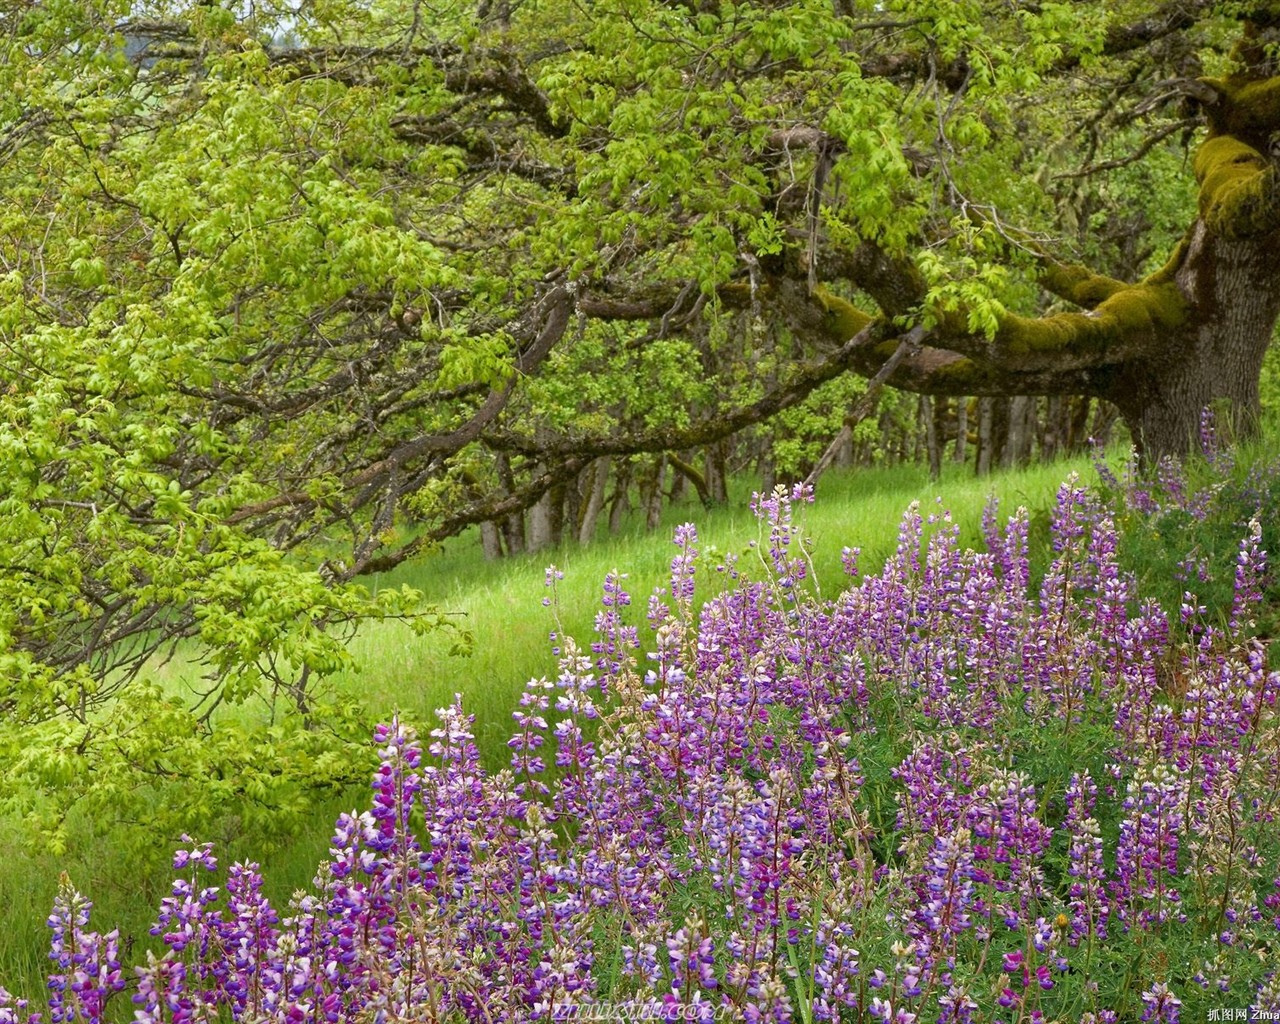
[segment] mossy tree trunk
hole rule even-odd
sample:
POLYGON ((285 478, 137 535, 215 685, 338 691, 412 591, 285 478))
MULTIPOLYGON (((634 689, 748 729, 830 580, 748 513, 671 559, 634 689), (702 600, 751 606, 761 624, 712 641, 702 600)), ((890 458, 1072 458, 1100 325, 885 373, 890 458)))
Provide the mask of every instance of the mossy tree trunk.
POLYGON ((1198 432, 1202 410, 1214 404, 1225 410, 1233 436, 1247 436, 1256 430, 1260 413, 1259 380, 1262 363, 1280 308, 1280 262, 1275 251, 1280 240, 1273 230, 1246 238, 1216 237, 1203 220, 1197 222, 1174 277, 1189 306, 1186 325, 1167 339, 1158 353, 1119 366, 1105 396, 1113 401, 1144 448, 1155 455, 1174 454, 1185 449, 1198 432))
MULTIPOLYGON (((1179 88, 1203 110, 1209 128, 1193 163, 1199 202, 1181 241, 1160 271, 1133 283, 1041 255, 1041 285, 1075 310, 1041 317, 1018 316, 991 303, 966 308, 947 285, 928 281, 910 253, 912 241, 858 242, 853 231, 823 233, 822 219, 810 217, 808 231, 792 231, 774 254, 745 257, 748 269, 704 290, 717 311, 708 323, 683 322, 695 338, 731 324, 730 337, 787 338, 792 345, 783 372, 769 373, 758 396, 719 408, 684 427, 661 426, 624 434, 547 434, 532 438, 515 429, 485 428, 485 445, 551 466, 556 460, 616 457, 620 475, 632 456, 715 447, 800 401, 826 382, 850 371, 915 394, 981 399, 966 420, 977 420, 975 466, 979 472, 998 465, 1008 442, 1016 455, 1032 439, 1008 436, 1008 404, 1016 396, 1072 397, 1065 446, 1074 447, 1090 436, 1102 441, 1114 414, 1122 417, 1146 464, 1194 449, 1204 409, 1212 405, 1237 437, 1247 436, 1259 422, 1259 370, 1280 310, 1280 198, 1273 137, 1280 137, 1280 80, 1271 64, 1249 60, 1229 79, 1180 80, 1179 88), (876 308, 866 312, 836 293, 866 297, 876 308), (1091 407, 1101 410, 1089 431, 1081 435, 1091 407)), ((649 322, 658 338, 683 315, 691 284, 664 280, 645 283, 607 275, 571 291, 573 313, 587 320, 649 322)), ((766 144, 778 152, 808 151, 818 167, 844 143, 816 126, 804 125, 772 134, 766 144)), ((705 477, 713 489, 720 481, 710 462, 705 477)), ((615 496, 610 525, 616 525, 622 505, 615 496)), ((1280 29, 1279 12, 1264 25, 1280 29)), ((1262 39, 1250 22, 1245 37, 1262 39)), ((626 495, 622 475, 614 495, 626 495)))

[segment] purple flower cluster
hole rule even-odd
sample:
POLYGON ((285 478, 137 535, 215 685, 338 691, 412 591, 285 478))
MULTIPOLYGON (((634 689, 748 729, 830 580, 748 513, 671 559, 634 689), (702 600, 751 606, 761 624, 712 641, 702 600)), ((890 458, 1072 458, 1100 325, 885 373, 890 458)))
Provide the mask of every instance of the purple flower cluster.
MULTIPOLYGON (((88 903, 66 884, 55 907, 49 1012, 53 1022, 102 1021, 112 995, 130 989, 139 1022, 519 1021, 563 1018, 575 1004, 640 1001, 676 1020, 954 1022, 1173 1020, 1200 998, 1271 1007, 1280 907, 1275 819, 1280 799, 1280 677, 1242 634, 1266 560, 1252 532, 1241 547, 1237 602, 1228 625, 1179 640, 1118 564, 1112 511, 1072 480, 1062 487, 1052 521, 1052 563, 1033 586, 1025 512, 998 526, 994 506, 986 518, 987 551, 962 550, 949 516, 909 509, 888 565, 830 600, 816 596, 793 518, 793 496, 780 490, 754 503, 768 533, 760 580, 725 566, 734 585, 695 608, 700 563, 694 527, 680 527, 669 590, 650 601, 644 658, 621 575, 610 574, 589 652, 558 633, 559 677, 529 682, 514 718, 509 769, 485 772, 460 698, 442 711, 424 752, 408 725, 380 726, 371 810, 342 816, 312 889, 278 911, 265 899, 256 865, 235 864, 220 887, 211 848, 187 840, 173 862, 179 874, 152 930, 160 944, 126 977, 115 936, 88 932, 88 903), (1170 959, 1194 956, 1213 967, 1189 984, 1170 959)), ((32 1010, 0 989, 0 1024, 33 1024, 32 1010)))

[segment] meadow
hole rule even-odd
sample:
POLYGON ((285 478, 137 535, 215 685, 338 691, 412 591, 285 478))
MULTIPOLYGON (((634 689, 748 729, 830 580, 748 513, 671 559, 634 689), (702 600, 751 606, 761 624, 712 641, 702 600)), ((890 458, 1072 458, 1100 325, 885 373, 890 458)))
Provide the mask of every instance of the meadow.
MULTIPOLYGON (((685 519, 697 522, 706 549, 747 554, 761 531, 749 508, 750 482, 739 479, 728 506, 708 511, 693 501, 667 510, 663 524, 651 534, 633 520, 615 536, 602 535, 589 547, 572 547, 486 563, 475 535, 465 536, 392 574, 369 580, 370 587, 412 585, 459 620, 475 639, 469 655, 452 654, 453 640, 443 636, 415 636, 401 624, 370 626, 351 643, 360 670, 342 676, 337 684, 363 697, 374 721, 395 715, 424 729, 462 692, 468 713, 476 715, 477 743, 489 769, 505 766, 513 711, 527 679, 556 674, 549 636, 556 623, 543 602, 544 569, 554 562, 563 572, 558 613, 565 632, 587 636, 598 608, 603 580, 614 569, 628 573, 632 592, 646 597, 669 573, 672 530, 685 519)), ((911 501, 934 502, 940 495, 962 526, 966 542, 977 541, 982 508, 992 493, 1007 506, 1023 505, 1044 513, 1060 481, 1069 473, 1093 474, 1091 463, 1084 459, 1026 468, 982 480, 949 465, 942 481, 931 483, 924 467, 914 465, 826 474, 819 485, 820 499, 802 513, 818 579, 841 587, 840 549, 849 544, 863 547, 865 565, 876 565, 893 552, 900 515, 911 501)), ((124 934, 145 942, 156 902, 166 893, 169 881, 165 860, 141 876, 133 859, 114 855, 109 841, 93 834, 92 823, 81 823, 65 857, 53 857, 30 849, 18 824, 0 821, 0 893, 4 893, 5 927, 0 933, 0 981, 14 991, 41 991, 47 965, 47 916, 63 870, 96 901, 96 919, 118 924, 124 934)), ((281 899, 309 881, 327 850, 333 820, 365 798, 361 790, 322 800, 307 827, 289 845, 267 852, 250 836, 226 852, 264 861, 269 894, 281 899)), ((167 686, 179 690, 186 685, 180 665, 157 670, 167 686)))
MULTIPOLYGON (((451 657, 433 637, 411 642, 388 627, 354 640, 362 671, 346 679, 384 722, 373 816, 341 818, 323 892, 283 910, 329 849, 332 820, 356 795, 316 808, 316 828, 231 881, 233 906, 220 917, 197 899, 206 849, 188 846, 161 932, 191 982, 152 975, 143 1013, 166 1020, 165 993, 199 993, 238 1018, 257 1019, 302 1004, 353 1019, 432 1005, 432 1019, 484 1019, 482 1004, 516 1016, 572 998, 663 999, 710 1017, 717 1002, 750 1019, 1177 1020, 1179 1005, 1269 1005, 1274 943, 1276 688, 1263 645, 1249 639, 1267 580, 1260 524, 1238 521, 1239 494, 1270 496, 1274 479, 1253 472, 1232 488, 1170 474, 1154 486, 1111 485, 1111 502, 1062 478, 1090 466, 1054 464, 985 481, 952 476, 937 484, 901 471, 829 477, 812 507, 782 495, 697 518, 698 527, 618 538, 505 563, 482 563, 464 543, 380 583, 412 582, 465 619, 476 640, 469 658, 451 657), (1222 555, 1198 541, 1234 526, 1226 604, 1160 611, 1144 592, 1182 572, 1188 587, 1222 585, 1222 555), (296 967, 302 928, 322 950, 347 949, 342 984, 310 974, 293 995, 269 978, 296 967), (493 973, 489 944, 538 969, 493 973), (213 969, 201 956, 240 944, 243 964, 213 969), (981 513, 994 490, 1004 514, 1027 508, 1002 529, 981 513), (413 729, 432 737, 433 768, 423 767, 413 729), (1158 542, 1172 524, 1186 547, 1180 554, 1158 542), (351 952, 352 928, 382 937, 351 952), (1194 964, 1199 987, 1169 989, 1194 964), (1133 574, 1120 566, 1120 551, 1147 561, 1133 574), (660 868, 616 875, 631 860, 660 868), (415 800, 426 824, 405 825, 415 800)), ((87 847, 60 865, 10 846, 3 871, 11 902, 0 974, 30 993, 47 940, 24 926, 47 915, 61 867, 94 899, 96 927, 117 923, 140 940, 166 885, 87 847)), ((114 983, 109 941, 84 935, 69 887, 57 917, 69 946, 100 967, 89 998, 60 996, 83 1016, 114 983)))

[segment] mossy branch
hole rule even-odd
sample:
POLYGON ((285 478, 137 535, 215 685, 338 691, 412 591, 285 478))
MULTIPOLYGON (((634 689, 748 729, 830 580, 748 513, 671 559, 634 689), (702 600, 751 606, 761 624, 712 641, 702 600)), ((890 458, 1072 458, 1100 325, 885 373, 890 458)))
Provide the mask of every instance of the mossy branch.
POLYGON ((1116 288, 1089 313, 1064 313, 1037 319, 1008 314, 1000 318, 997 334, 989 343, 965 341, 956 350, 984 362, 1010 370, 1025 371, 1078 369, 1116 363, 1150 351, 1170 332, 1184 324, 1188 315, 1188 303, 1175 282, 1147 283, 1116 288))
POLYGON ((1246 75, 1234 75, 1223 79, 1204 78, 1199 80, 1200 85, 1212 91, 1213 99, 1203 101, 1206 110, 1211 137, 1230 136, 1255 147, 1263 146, 1275 130, 1280 127, 1280 78, 1257 78, 1246 75))
MULTIPOLYGON (((987 395, 996 396, 1069 393, 1088 394, 1096 390, 1087 370, 1101 360, 1070 360, 1059 357, 992 360, 993 342, 970 334, 945 347, 921 345, 908 355, 901 350, 901 337, 894 331, 873 332, 874 319, 847 301, 819 286, 814 296, 824 315, 820 331, 832 339, 846 344, 861 335, 868 339, 850 353, 850 364, 862 375, 875 379, 888 360, 898 360, 891 374, 882 379, 885 384, 916 393, 940 395, 987 395), (966 347, 982 353, 983 358, 974 358, 960 351, 966 347)), ((1044 322, 1006 317, 1020 322, 1024 334, 1033 332, 1029 326, 1044 322)), ((1092 323, 1093 314, 1068 314, 1083 322, 1092 323)), ((1117 309, 1109 318, 1120 318, 1122 311, 1117 309)), ((1070 335, 1060 324, 1052 329, 1070 335)), ((927 336, 918 328, 920 342, 927 336)))
POLYGON ((1046 267, 1039 279, 1041 286, 1053 294, 1085 309, 1093 308, 1130 286, 1123 281, 1097 274, 1078 264, 1063 264, 1046 260, 1046 267))
POLYGON ((823 330, 835 340, 842 343, 856 336, 871 322, 873 318, 846 300, 834 295, 824 285, 819 285, 813 294, 825 312, 823 330))

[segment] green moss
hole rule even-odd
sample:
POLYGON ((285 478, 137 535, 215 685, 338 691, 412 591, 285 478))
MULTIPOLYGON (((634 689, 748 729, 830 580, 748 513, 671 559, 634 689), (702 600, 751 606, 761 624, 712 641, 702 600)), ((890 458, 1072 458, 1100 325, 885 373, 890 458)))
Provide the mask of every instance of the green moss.
POLYGON ((871 317, 846 300, 831 293, 825 286, 819 285, 815 291, 815 297, 822 305, 826 313, 827 324, 824 329, 830 334, 842 342, 851 339, 859 333, 872 321, 871 317))
POLYGON ((1128 330, 1147 324, 1160 329, 1180 327, 1185 322, 1188 314, 1188 302, 1175 282, 1153 283, 1148 281, 1124 290, 1100 306, 1098 312, 1105 318, 1112 317, 1121 329, 1128 330))
POLYGON ((1128 286, 1123 282, 1103 275, 1099 275, 1080 265, 1054 263, 1041 276, 1042 285, 1055 294, 1084 307, 1092 308, 1128 286))
POLYGON ((1200 186, 1199 215, 1212 232, 1227 237, 1249 237, 1272 230, 1280 219, 1280 200, 1276 195, 1275 172, 1265 154, 1272 144, 1272 138, 1280 129, 1280 77, 1259 78, 1248 74, 1237 74, 1221 79, 1201 79, 1217 93, 1216 101, 1205 106, 1211 131, 1195 157, 1195 172, 1200 186))
POLYGON ((1011 356, 1018 356, 1065 351, 1105 350, 1113 346, 1118 340, 1176 328, 1185 322, 1188 310, 1186 300, 1174 282, 1162 283, 1146 282, 1117 290, 1091 313, 1067 313, 1041 319, 1030 319, 1012 315, 1003 317, 995 343, 1011 356))
POLYGON ((949 362, 940 364, 931 370, 930 378, 940 394, 955 394, 963 392, 965 386, 975 387, 986 377, 970 358, 959 358, 949 362))
POLYGON ((1228 237, 1242 237, 1268 231, 1273 227, 1276 202, 1273 172, 1268 161, 1253 147, 1232 136, 1224 135, 1208 139, 1200 148, 1195 159, 1195 173, 1200 186, 1199 213, 1208 228, 1217 234, 1228 237))
POLYGON ((1261 79, 1245 75, 1235 75, 1222 79, 1202 79, 1220 95, 1220 101, 1207 111, 1212 135, 1231 135, 1247 142, 1262 144, 1280 125, 1280 78, 1261 79))

